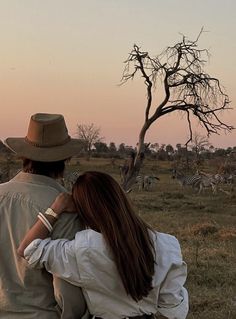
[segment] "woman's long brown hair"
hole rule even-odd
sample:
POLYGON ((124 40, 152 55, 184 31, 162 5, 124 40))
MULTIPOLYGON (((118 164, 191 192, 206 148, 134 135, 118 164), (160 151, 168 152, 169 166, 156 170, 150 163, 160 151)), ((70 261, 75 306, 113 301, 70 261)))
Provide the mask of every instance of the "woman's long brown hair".
POLYGON ((109 175, 101 172, 89 171, 80 176, 74 185, 72 193, 75 204, 81 218, 83 225, 101 233, 113 254, 115 263, 127 294, 131 296, 136 301, 146 297, 152 288, 152 279, 154 272, 154 267, 155 255, 152 241, 149 234, 150 227, 134 212, 125 194, 117 182, 109 175))

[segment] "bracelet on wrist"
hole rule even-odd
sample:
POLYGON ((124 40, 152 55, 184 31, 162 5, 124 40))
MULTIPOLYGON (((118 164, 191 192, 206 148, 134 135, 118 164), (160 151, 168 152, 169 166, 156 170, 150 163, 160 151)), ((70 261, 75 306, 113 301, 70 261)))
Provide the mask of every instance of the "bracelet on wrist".
POLYGON ((52 216, 56 219, 58 219, 59 215, 55 213, 53 209, 51 208, 47 208, 47 209, 44 214, 47 215, 52 216))
POLYGON ((49 232, 52 232, 53 228, 51 224, 45 216, 40 212, 39 213, 37 217, 38 217, 38 218, 43 224, 47 229, 49 232))

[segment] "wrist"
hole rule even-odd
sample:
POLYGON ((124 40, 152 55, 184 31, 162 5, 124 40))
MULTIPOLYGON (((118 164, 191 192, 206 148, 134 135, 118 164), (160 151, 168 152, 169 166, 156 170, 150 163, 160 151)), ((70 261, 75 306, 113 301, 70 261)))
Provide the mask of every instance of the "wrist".
POLYGON ((50 209, 57 215, 58 215, 58 218, 59 216, 63 211, 61 207, 60 206, 53 203, 49 208, 50 209))
POLYGON ((58 218, 60 214, 60 211, 52 208, 54 206, 52 206, 48 208, 47 209, 44 214, 48 216, 51 216, 55 218, 55 219, 59 219, 58 218))

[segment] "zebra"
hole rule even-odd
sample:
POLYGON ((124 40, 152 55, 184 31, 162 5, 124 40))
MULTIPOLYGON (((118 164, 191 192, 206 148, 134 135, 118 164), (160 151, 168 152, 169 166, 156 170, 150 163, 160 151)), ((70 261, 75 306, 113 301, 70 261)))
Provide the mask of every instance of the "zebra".
POLYGON ((236 174, 232 173, 228 174, 224 174, 224 183, 227 184, 231 184, 229 185, 235 184, 236 178, 236 174))
POLYGON ((154 184, 159 180, 160 180, 157 176, 149 175, 138 175, 136 178, 136 182, 138 186, 138 190, 141 191, 143 190, 148 191, 153 188, 154 184))
POLYGON ((217 173, 215 174, 211 174, 201 171, 198 170, 197 173, 201 178, 197 183, 196 185, 199 189, 199 195, 204 189, 209 188, 211 188, 213 194, 216 194, 217 192, 218 185, 224 182, 224 180, 223 176, 217 173))
POLYGON ((152 189, 155 183, 160 180, 157 176, 149 175, 145 175, 143 179, 143 182, 144 190, 148 191, 148 190, 152 189))
POLYGON ((180 172, 175 169, 173 170, 172 171, 172 179, 176 179, 182 188, 186 187, 187 186, 192 186, 190 187, 194 188, 196 187, 196 183, 201 179, 201 176, 199 174, 189 175, 184 175, 184 174, 180 172))
POLYGON ((72 187, 75 182, 79 176, 81 174, 77 171, 72 171, 74 172, 66 172, 65 171, 64 176, 59 182, 69 191, 73 190, 72 189, 72 187))
POLYGON ((199 188, 198 189, 198 194, 201 194, 205 189, 209 188, 211 189, 213 194, 216 194, 217 192, 217 182, 214 177, 205 176, 201 176, 199 180, 197 182, 196 180, 195 187, 199 188))

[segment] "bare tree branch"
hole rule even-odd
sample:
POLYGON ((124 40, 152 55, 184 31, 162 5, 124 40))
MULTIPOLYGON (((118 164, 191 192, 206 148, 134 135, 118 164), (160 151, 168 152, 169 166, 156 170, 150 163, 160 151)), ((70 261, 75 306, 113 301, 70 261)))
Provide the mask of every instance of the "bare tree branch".
POLYGON ((144 79, 144 83, 146 87, 146 94, 145 119, 139 134, 139 139, 137 153, 134 162, 133 169, 129 171, 124 181, 124 189, 127 181, 131 178, 141 165, 143 160, 139 155, 143 153, 145 136, 147 131, 152 124, 160 117, 173 112, 177 112, 186 113, 187 124, 189 129, 189 140, 185 143, 188 144, 192 139, 192 128, 191 124, 193 118, 197 119, 201 126, 204 127, 208 135, 213 133, 218 134, 223 130, 228 132, 234 129, 231 125, 225 123, 219 118, 222 112, 230 109, 229 104, 229 98, 218 79, 204 72, 205 65, 209 58, 209 53, 207 49, 198 49, 198 40, 204 31, 202 28, 196 39, 192 41, 183 36, 181 41, 172 46, 168 47, 159 55, 153 58, 145 51, 141 51, 140 47, 135 44, 126 61, 124 70, 121 81, 121 85, 139 75, 144 79), (156 87, 157 79, 162 83, 159 91, 163 90, 164 96, 161 102, 157 105, 153 105, 153 92, 156 87))

